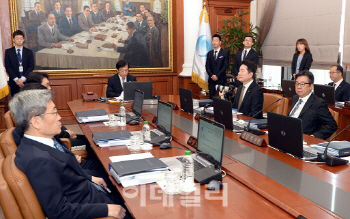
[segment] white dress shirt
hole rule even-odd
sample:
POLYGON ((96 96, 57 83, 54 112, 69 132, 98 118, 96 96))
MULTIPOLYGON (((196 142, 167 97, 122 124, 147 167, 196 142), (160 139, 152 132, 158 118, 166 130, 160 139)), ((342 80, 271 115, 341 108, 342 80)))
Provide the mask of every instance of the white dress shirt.
POLYGON ((241 60, 243 61, 245 51, 247 51, 246 56, 248 55, 251 49, 251 48, 247 49, 243 49, 242 52, 241 60))
POLYGON ((55 145, 54 147, 54 142, 52 138, 48 138, 42 137, 33 136, 25 134, 24 133, 24 137, 26 137, 30 139, 41 143, 56 149, 55 145))
POLYGON ((308 95, 302 98, 299 97, 298 101, 296 103, 293 108, 290 112, 292 112, 295 107, 296 107, 300 99, 302 99, 302 102, 299 107, 294 113, 295 114, 291 115, 291 117, 298 118, 303 108, 308 100, 312 93, 311 91, 308 95))
POLYGON ((218 50, 215 50, 214 48, 214 54, 215 56, 215 51, 217 51, 216 55, 217 56, 213 58, 217 59, 218 58, 218 54, 219 54, 221 48, 219 46, 218 50))
MULTIPOLYGON (((19 48, 18 49, 15 45, 16 54, 16 56, 18 51, 16 50, 20 49, 19 53, 20 53, 22 61, 23 59, 23 46, 19 48)), ((22 81, 25 82, 26 81, 26 77, 22 76, 21 77, 22 81)), ((12 80, 16 82, 19 78, 17 77, 12 80)))
POLYGON ((343 81, 343 78, 338 81, 339 82, 334 83, 335 85, 335 91, 343 81))
MULTIPOLYGON (((119 75, 121 74, 118 74, 122 88, 124 89, 123 85, 123 81, 124 83, 127 82, 126 76, 124 79, 119 75)), ((119 98, 122 98, 124 101, 124 90, 123 90, 120 95, 119 98)))
POLYGON ((243 95, 242 98, 242 103, 244 99, 244 97, 249 87, 253 82, 255 80, 251 80, 251 81, 244 85, 243 86, 245 87, 244 91, 242 95, 243 95))

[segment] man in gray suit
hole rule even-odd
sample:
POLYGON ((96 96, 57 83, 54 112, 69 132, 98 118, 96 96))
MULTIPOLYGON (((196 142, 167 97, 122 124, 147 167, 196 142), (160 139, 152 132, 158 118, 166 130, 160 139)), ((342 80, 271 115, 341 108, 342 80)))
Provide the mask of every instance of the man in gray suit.
POLYGON ((90 31, 97 32, 97 29, 94 27, 95 25, 92 19, 90 12, 90 7, 88 6, 84 6, 83 8, 84 12, 78 16, 78 20, 79 26, 80 26, 82 30, 86 31, 90 31))
POLYGON ((65 36, 60 33, 57 25, 56 24, 55 14, 49 14, 46 23, 42 25, 38 28, 38 41, 40 46, 50 48, 60 48, 63 46, 58 42, 67 40, 73 42, 74 40, 73 38, 69 38, 65 36))
POLYGON ((145 36, 145 40, 147 45, 148 50, 150 47, 150 43, 152 37, 153 50, 153 53, 156 54, 160 53, 159 52, 158 44, 159 38, 159 30, 155 25, 155 21, 153 16, 148 16, 147 18, 147 22, 149 27, 148 31, 145 36))

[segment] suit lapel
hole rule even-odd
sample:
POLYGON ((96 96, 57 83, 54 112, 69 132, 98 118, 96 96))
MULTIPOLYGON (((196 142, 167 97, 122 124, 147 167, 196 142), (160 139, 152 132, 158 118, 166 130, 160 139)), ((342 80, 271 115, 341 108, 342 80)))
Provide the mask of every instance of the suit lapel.
POLYGON ((308 100, 305 104, 303 108, 300 113, 298 118, 300 118, 303 114, 304 113, 309 109, 307 108, 310 108, 315 98, 314 94, 311 94, 311 95, 308 100))
POLYGON ((253 81, 248 88, 242 100, 241 107, 241 109, 244 104, 245 100, 248 96, 249 96, 252 89, 254 85, 253 83, 255 83, 254 79, 253 81))

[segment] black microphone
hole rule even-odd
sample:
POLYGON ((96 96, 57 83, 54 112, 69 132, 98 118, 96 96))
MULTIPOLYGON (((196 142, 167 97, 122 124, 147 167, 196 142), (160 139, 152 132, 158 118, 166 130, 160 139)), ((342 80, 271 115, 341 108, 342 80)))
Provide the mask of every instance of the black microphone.
POLYGON ((270 104, 266 107, 261 110, 252 116, 250 120, 249 119, 247 126, 243 129, 246 131, 256 135, 262 135, 266 133, 263 131, 252 129, 250 129, 250 124, 252 119, 260 113, 271 106, 277 102, 281 100, 281 98, 278 99, 270 104))
POLYGON ((325 162, 327 166, 334 166, 343 165, 348 163, 348 160, 346 160, 339 158, 334 157, 327 154, 329 145, 330 145, 331 141, 332 141, 342 133, 350 127, 350 125, 349 125, 345 128, 331 139, 330 140, 327 145, 323 153, 318 153, 317 160, 317 161, 321 162, 325 162))

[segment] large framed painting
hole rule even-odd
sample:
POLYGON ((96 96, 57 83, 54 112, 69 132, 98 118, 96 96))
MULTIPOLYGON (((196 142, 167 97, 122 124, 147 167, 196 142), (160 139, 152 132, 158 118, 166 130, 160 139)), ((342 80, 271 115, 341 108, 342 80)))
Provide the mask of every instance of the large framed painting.
POLYGON ((40 0, 9 0, 10 4, 11 24, 12 32, 18 29, 25 33, 25 46, 33 51, 35 55, 35 70, 48 72, 54 75, 77 75, 111 73, 115 72, 115 65, 118 60, 124 59, 130 63, 130 67, 138 72, 152 73, 173 71, 173 49, 172 0, 40 0))

